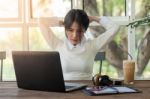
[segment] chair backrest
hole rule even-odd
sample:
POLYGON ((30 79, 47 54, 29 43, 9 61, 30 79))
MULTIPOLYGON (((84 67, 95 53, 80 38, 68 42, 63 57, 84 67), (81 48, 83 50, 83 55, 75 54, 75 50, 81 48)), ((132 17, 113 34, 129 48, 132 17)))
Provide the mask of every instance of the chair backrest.
POLYGON ((96 55, 94 60, 96 61, 105 60, 105 52, 98 52, 96 55))
POLYGON ((3 69, 3 60, 6 59, 6 51, 0 51, 0 59, 1 63, 0 68, 0 81, 2 81, 3 73, 2 75, 3 69))
POLYGON ((0 51, 0 60, 2 60, 6 58, 6 51, 0 51))

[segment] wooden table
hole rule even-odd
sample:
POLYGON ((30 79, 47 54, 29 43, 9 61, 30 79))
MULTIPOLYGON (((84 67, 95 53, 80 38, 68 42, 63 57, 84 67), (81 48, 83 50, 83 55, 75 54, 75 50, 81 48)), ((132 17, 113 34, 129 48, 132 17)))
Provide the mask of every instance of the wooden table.
MULTIPOLYGON (((150 99, 150 81, 146 81, 145 79, 145 81, 141 80, 142 81, 135 81, 135 84, 133 86, 141 90, 143 92, 141 93, 125 94, 110 95, 98 96, 89 96, 85 94, 80 90, 67 93, 48 92, 38 91, 28 90, 20 89, 17 87, 16 82, 0 82, 0 99, 150 99)), ((82 81, 83 83, 87 83, 89 85, 93 84, 90 82, 92 81, 82 81)))

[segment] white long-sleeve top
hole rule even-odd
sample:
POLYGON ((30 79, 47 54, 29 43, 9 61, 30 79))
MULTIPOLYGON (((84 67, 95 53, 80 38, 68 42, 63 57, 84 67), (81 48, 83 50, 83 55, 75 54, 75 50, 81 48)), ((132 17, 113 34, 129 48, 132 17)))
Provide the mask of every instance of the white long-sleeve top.
POLYGON ((99 35, 97 38, 91 40, 84 37, 83 38, 80 44, 79 44, 75 46, 72 45, 67 38, 63 41, 57 38, 52 32, 52 31, 42 26, 40 26, 40 27, 45 38, 49 45, 57 51, 59 51, 60 55, 63 72, 64 78, 66 80, 89 80, 92 78, 92 74, 93 70, 94 59, 98 51, 103 48, 106 44, 110 42, 116 34, 117 31, 119 26, 106 17, 101 17, 100 21, 99 22, 106 30, 103 34, 99 35))

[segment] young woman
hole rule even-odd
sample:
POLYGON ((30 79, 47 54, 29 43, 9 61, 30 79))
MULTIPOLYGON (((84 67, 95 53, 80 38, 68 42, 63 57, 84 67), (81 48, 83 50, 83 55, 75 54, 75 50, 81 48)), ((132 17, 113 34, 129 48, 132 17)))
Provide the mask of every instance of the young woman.
POLYGON ((91 16, 87 16, 86 12, 82 11, 84 10, 76 9, 71 9, 67 14, 64 19, 64 22, 61 21, 56 19, 55 20, 51 20, 48 18, 40 18, 40 28, 46 40, 51 47, 52 48, 60 53, 62 68, 63 68, 64 78, 66 80, 90 80, 92 77, 93 68, 94 60, 95 56, 99 50, 103 48, 106 44, 110 42, 116 34, 117 28, 118 30, 118 25, 117 25, 111 21, 111 20, 106 17, 100 17, 102 18, 91 16), (94 21, 101 24, 106 30, 103 34, 92 40, 86 39, 84 35, 88 27, 90 22, 92 22, 94 21), (54 35, 52 30, 48 27, 55 25, 53 24, 57 24, 64 25, 66 38, 65 39, 64 41, 61 40, 54 35))

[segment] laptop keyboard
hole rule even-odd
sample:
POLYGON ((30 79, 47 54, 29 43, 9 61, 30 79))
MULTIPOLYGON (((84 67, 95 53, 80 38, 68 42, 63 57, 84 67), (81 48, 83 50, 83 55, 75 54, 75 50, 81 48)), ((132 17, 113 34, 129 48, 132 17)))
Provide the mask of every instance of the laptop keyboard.
POLYGON ((75 86, 71 86, 65 85, 65 88, 68 89, 73 88, 75 86))

